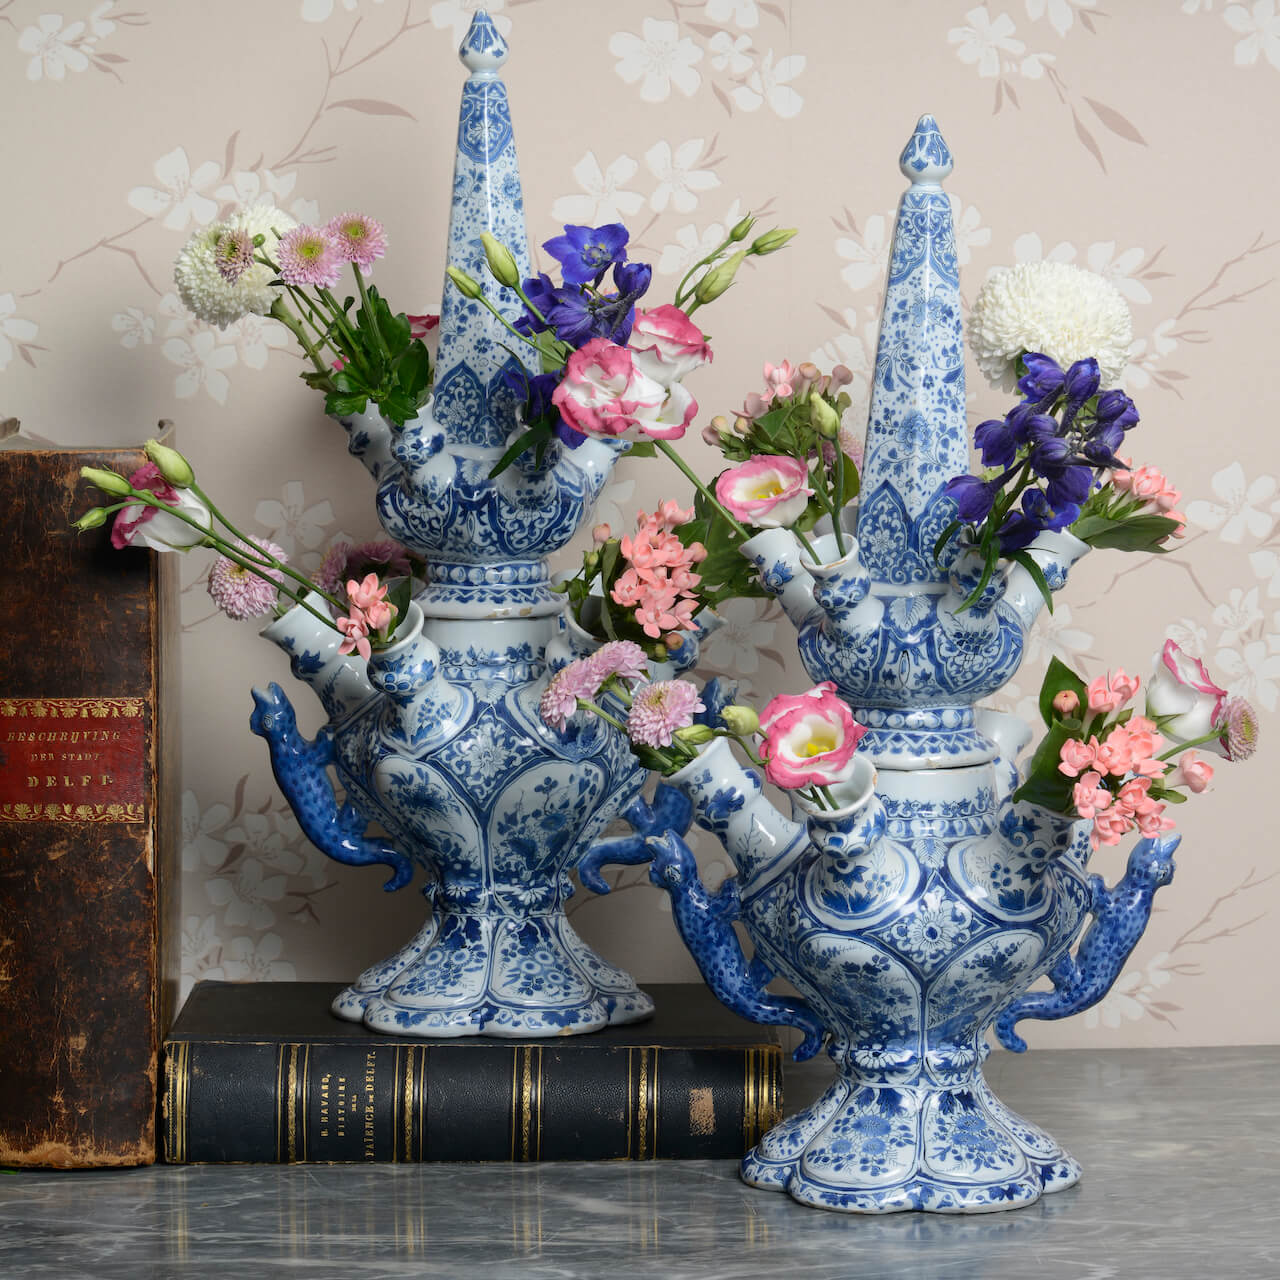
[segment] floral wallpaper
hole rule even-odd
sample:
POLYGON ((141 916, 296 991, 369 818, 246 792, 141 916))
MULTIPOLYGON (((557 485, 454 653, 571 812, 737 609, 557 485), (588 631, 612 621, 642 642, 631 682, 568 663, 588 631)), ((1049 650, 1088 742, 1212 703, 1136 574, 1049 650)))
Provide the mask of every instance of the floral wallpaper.
MULTIPOLYGON (((1055 654, 1092 676, 1117 665, 1142 672, 1170 636, 1262 711, 1264 746, 1252 763, 1218 770, 1213 793, 1180 809, 1179 874, 1114 992, 1087 1017, 1029 1029, 1038 1045, 1197 1044, 1280 1041, 1280 1010, 1270 996, 1280 884, 1266 790, 1279 750, 1271 739, 1280 692, 1280 465, 1267 408, 1280 253, 1280 181, 1267 138, 1280 107, 1280 13, 1274 0, 998 0, 912 0, 896 5, 837 5, 818 0, 490 0, 489 9, 514 50, 507 68, 533 244, 569 223, 627 222, 634 257, 654 264, 656 300, 747 211, 801 232, 785 252, 745 270, 731 297, 705 313, 717 359, 691 385, 706 419, 758 389, 763 361, 844 362, 854 373, 855 414, 864 414, 903 145, 922 111, 935 114, 958 160, 949 184, 967 301, 993 266, 1044 259, 1078 263, 1110 278, 1133 307, 1135 337, 1125 384, 1144 417, 1134 443, 1183 490, 1188 532, 1171 556, 1142 561, 1097 552, 1078 567, 1056 610, 1038 623, 1028 660, 1004 704, 1030 714, 1042 667, 1055 654)), ((475 0, 224 0, 219 6, 135 0, 0 0, 0 81, 7 188, 0 255, 0 416, 17 415, 28 432, 66 444, 141 442, 164 417, 219 504, 309 569, 334 537, 376 534, 368 480, 297 375, 302 363, 279 325, 252 316, 221 332, 193 321, 174 295, 171 262, 188 236, 239 203, 271 201, 305 222, 360 207, 385 222, 392 247, 375 280, 402 310, 438 310, 461 68, 454 55, 475 0)), ((184 986, 198 979, 348 979, 421 923, 421 898, 380 893, 381 874, 331 864, 307 843, 275 790, 263 745, 248 734, 249 686, 289 676, 276 650, 216 612, 205 591, 206 562, 183 562, 184 723, 182 893, 184 986)), ((697 980, 659 893, 630 868, 607 899, 580 893, 570 906, 580 931, 643 981, 697 980)), ((789 628, 773 609, 738 603, 705 648, 708 668, 736 674, 756 697, 804 687, 789 628)), ((666 462, 638 460, 619 468, 597 516, 616 525, 674 488, 666 462)), ((969 399, 975 422, 1004 407, 970 364, 969 399)), ((706 835, 697 853, 711 885, 732 869, 706 835)), ((711 462, 695 431, 684 442, 694 466, 711 462)), ((1114 879, 1123 855, 1103 850, 1096 868, 1114 879)))

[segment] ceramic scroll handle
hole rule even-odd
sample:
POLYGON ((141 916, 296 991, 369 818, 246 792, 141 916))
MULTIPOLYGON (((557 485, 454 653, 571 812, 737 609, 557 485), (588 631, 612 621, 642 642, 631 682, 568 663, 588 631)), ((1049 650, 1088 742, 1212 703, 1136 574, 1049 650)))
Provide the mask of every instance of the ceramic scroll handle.
POLYGON ((331 730, 325 725, 311 741, 298 733, 294 710, 280 686, 273 682, 266 693, 256 688, 251 692, 256 706, 250 718, 251 731, 267 740, 274 777, 307 838, 327 856, 349 865, 385 864, 395 872, 382 888, 387 891, 399 890, 412 879, 412 864, 407 857, 383 842, 363 837, 369 822, 349 802, 339 806, 327 770, 335 755, 331 730))
POLYGON ((668 892, 677 929, 709 988, 727 1008, 755 1023, 789 1025, 805 1033, 793 1056, 798 1063, 812 1057, 821 1046, 825 1033, 821 1018, 800 998, 773 995, 764 989, 773 975, 759 955, 747 962, 732 923, 739 917, 740 904, 736 877, 729 877, 713 895, 701 882, 692 853, 685 841, 670 830, 662 835, 648 837, 645 842, 653 856, 649 874, 652 882, 668 892))
POLYGON ((1100 875, 1089 876, 1091 922, 1073 956, 1069 951, 1049 971, 1054 990, 1031 992, 1018 998, 996 1018, 997 1037, 1005 1047, 1018 1053, 1027 1050, 1026 1042, 1014 1031, 1015 1023, 1024 1018, 1059 1020, 1092 1007, 1108 993, 1149 922, 1155 891, 1171 881, 1176 867, 1172 855, 1180 841, 1179 835, 1140 840, 1130 854, 1126 875, 1114 888, 1108 889, 1100 875))

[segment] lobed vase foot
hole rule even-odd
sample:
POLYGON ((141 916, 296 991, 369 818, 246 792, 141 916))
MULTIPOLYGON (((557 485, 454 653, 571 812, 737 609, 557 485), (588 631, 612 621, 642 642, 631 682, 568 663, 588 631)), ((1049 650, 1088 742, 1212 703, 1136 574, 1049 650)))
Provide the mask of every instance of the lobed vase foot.
POLYGON ((367 971, 333 1001, 332 1012, 348 1021, 361 1021, 373 1030, 402 1036, 453 1037, 480 1034, 512 1038, 532 1038, 593 1031, 611 1025, 639 1021, 653 1013, 653 1002, 628 975, 604 961, 582 942, 562 912, 518 918, 445 912, 434 918, 397 954, 367 971))
POLYGON ((885 1213, 915 1210, 954 1213, 990 1212, 1029 1205, 1046 1193, 1070 1188, 1080 1177, 1080 1166, 1053 1138, 1006 1108, 978 1075, 963 1085, 945 1088, 922 1085, 874 1085, 840 1076, 817 1102, 773 1128, 742 1161, 741 1177, 752 1186, 781 1191, 805 1205, 845 1212, 885 1213))

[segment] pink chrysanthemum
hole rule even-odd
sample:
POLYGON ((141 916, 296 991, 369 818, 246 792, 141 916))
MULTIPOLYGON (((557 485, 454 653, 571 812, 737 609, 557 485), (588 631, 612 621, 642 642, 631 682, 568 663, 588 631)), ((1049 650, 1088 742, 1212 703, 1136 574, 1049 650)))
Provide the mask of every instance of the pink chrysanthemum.
POLYGON ((593 698, 599 687, 599 683, 589 665, 590 659, 581 659, 567 665, 553 676, 539 700, 539 711, 542 718, 548 725, 560 732, 564 731, 570 718, 576 710, 579 698, 586 700, 593 698))
POLYGON ((327 550, 320 566, 312 576, 312 581, 320 591, 333 595, 339 594, 348 576, 348 563, 352 547, 350 543, 345 541, 339 541, 332 544, 327 550))
POLYGON ((587 666, 596 682, 597 688, 612 676, 618 676, 627 679, 647 678, 646 655, 640 645, 630 641, 613 641, 605 644, 586 660, 587 666))
POLYGON ((281 279, 291 285, 330 287, 337 283, 345 260, 342 255, 334 238, 321 228, 301 225, 287 232, 280 240, 277 249, 281 279))
POLYGON ((692 724, 694 713, 705 710, 696 685, 683 680, 653 682, 640 688, 636 693, 627 720, 627 731, 633 743, 651 747, 670 746, 675 732, 692 724))
MULTIPOLYGON (((210 596, 218 607, 232 619, 241 620, 262 616, 273 608, 277 601, 277 590, 284 577, 281 571, 263 566, 258 572, 250 571, 226 556, 219 556, 210 570, 207 587, 210 596)), ((283 550, 274 543, 263 541, 255 548, 243 542, 237 543, 248 559, 256 549, 266 552, 281 562, 285 562, 287 558, 283 550)))
POLYGON ((220 235, 214 248, 214 257, 219 274, 230 284, 235 284, 244 273, 254 265, 254 247, 252 234, 246 227, 230 227, 220 235))
POLYGON ((1256 752, 1259 732, 1259 723, 1255 710, 1245 698, 1237 696, 1230 699, 1225 703, 1223 729, 1221 739, 1228 761, 1246 760, 1256 752))
POLYGON ((343 260, 367 269, 376 260, 385 255, 387 243, 383 227, 377 220, 361 213, 347 212, 336 216, 329 221, 324 229, 335 242, 343 260))
POLYGON ((408 549, 392 539, 380 539, 349 546, 347 564, 349 574, 362 577, 372 570, 380 571, 382 577, 409 576, 411 569, 408 549))

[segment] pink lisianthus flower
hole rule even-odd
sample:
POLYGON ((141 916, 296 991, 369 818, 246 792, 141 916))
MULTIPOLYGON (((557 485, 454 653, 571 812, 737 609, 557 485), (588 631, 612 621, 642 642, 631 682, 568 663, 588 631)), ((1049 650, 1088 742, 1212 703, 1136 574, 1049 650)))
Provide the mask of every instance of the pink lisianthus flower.
POLYGON ((801 695, 779 695, 769 702, 760 717, 763 739, 760 750, 768 780, 781 787, 791 789, 813 785, 825 786, 848 781, 855 768, 854 752, 867 729, 855 722, 849 708, 835 693, 835 685, 828 680, 801 695))
POLYGON ((636 368, 659 385, 670 388, 696 369, 712 361, 713 354, 701 331, 682 310, 671 304, 665 304, 648 310, 637 312, 630 337, 629 346, 636 368))
POLYGON ((1202 759, 1193 751, 1188 751, 1179 760, 1176 768, 1170 772, 1165 785, 1172 787, 1185 787, 1190 793, 1199 794, 1206 789, 1213 777, 1214 769, 1210 763, 1202 759))
POLYGON ((790 526, 803 514, 813 490, 807 486, 808 473, 804 462, 784 455, 757 455, 721 474, 715 484, 716 497, 735 519, 758 528, 776 528, 790 526))
POLYGON ((375 261, 385 255, 387 244, 384 229, 378 221, 364 214, 347 212, 336 216, 326 224, 325 230, 332 239, 342 260, 366 269, 375 261))
POLYGON ((591 657, 572 661, 552 676, 539 699, 539 714, 546 724, 560 732, 564 731, 570 718, 578 708, 578 699, 589 700, 595 696, 601 683, 591 665, 591 657))
POLYGON ((339 280, 344 260, 333 237, 324 229, 302 225, 293 228, 280 238, 276 251, 281 279, 288 284, 298 286, 333 287, 339 280))
POLYGON ((194 519, 202 528, 194 528, 185 521, 156 507, 140 504, 126 506, 117 514, 113 523, 110 538, 113 548, 120 549, 130 546, 148 547, 157 551, 178 550, 185 551, 204 542, 212 522, 212 516, 205 504, 188 487, 180 490, 167 483, 155 462, 149 461, 129 476, 129 482, 134 489, 150 491, 160 501, 194 519))
POLYGON ((1092 714, 1110 714, 1122 708, 1136 693, 1140 684, 1139 678, 1126 675, 1121 667, 1114 672, 1103 675, 1090 682, 1087 687, 1088 709, 1092 714))
POLYGON ((655 681, 642 686, 635 692, 626 723, 629 736, 634 744, 651 747, 670 746, 675 732, 692 724, 695 713, 705 710, 697 687, 687 680, 655 681))
MULTIPOLYGON (((284 576, 281 570, 262 566, 258 572, 251 571, 227 556, 218 556, 210 570, 207 585, 208 593, 218 607, 231 619, 242 620, 262 616, 273 608, 278 598, 278 588, 284 576)), ((288 559, 285 553, 277 544, 265 540, 254 547, 240 540, 237 545, 249 560, 256 551, 265 552, 283 563, 288 559)))
MULTIPOLYGON (((1193 741, 1204 738, 1223 723, 1228 693, 1213 682, 1203 662, 1187 654, 1171 639, 1164 646, 1146 690, 1146 714, 1158 722, 1164 735, 1174 743, 1193 741)), ((1203 744, 1206 749, 1222 755, 1229 755, 1225 734, 1222 740, 1203 744)))
POLYGON ((437 328, 440 322, 440 316, 436 314, 424 314, 420 315, 405 315, 409 323, 411 339, 424 339, 428 333, 437 328))
POLYGON ((337 652, 344 655, 356 652, 366 660, 370 658, 372 651, 369 639, 369 628, 368 621, 358 609, 353 608, 350 615, 336 619, 335 624, 344 637, 337 652))
POLYGON ((698 410, 692 396, 677 382, 669 390, 638 369, 632 352, 603 338, 595 338, 569 356, 563 377, 553 393, 552 402, 566 422, 575 429, 589 435, 635 439, 645 435, 658 439, 680 439, 698 410))

